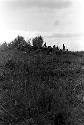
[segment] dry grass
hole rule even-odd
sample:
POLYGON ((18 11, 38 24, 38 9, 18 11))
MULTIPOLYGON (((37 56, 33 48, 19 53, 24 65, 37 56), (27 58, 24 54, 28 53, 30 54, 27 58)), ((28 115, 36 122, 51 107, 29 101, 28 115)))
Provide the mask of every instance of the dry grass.
POLYGON ((63 53, 60 55, 50 55, 46 55, 41 52, 33 54, 32 53, 28 54, 21 51, 13 50, 9 49, 0 53, 0 66, 1 64, 0 71, 0 104, 2 108, 0 112, 0 117, 4 123, 4 125, 8 124, 9 125, 31 125, 79 125, 83 123, 83 91, 84 72, 82 67, 83 59, 84 61, 83 56, 79 56, 80 54, 67 53, 63 53), (2 113, 3 110, 3 115, 2 113))

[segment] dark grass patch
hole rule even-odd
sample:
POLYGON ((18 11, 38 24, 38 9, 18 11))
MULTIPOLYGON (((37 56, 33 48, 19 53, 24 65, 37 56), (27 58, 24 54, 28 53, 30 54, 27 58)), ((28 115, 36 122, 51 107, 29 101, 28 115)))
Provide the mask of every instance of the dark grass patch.
POLYGON ((69 56, 68 53, 63 53, 56 55, 47 55, 46 53, 45 58, 39 51, 37 52, 41 54, 37 54, 36 51, 34 55, 32 53, 28 56, 24 54, 24 56, 19 50, 15 56, 15 58, 12 57, 12 58, 4 63, 5 69, 4 67, 3 73, 0 77, 1 86, 0 87, 2 89, 1 94, 0 102, 3 107, 4 105, 5 111, 3 108, 4 115, 3 119, 4 121, 4 125, 6 125, 6 122, 16 125, 25 122, 23 123, 28 122, 28 124, 34 125, 32 124, 41 125, 46 125, 50 123, 52 125, 75 125, 74 107, 76 107, 78 102, 76 96, 76 91, 74 94, 74 87, 76 83, 77 77, 79 75, 81 75, 81 70, 77 68, 78 69, 75 69, 73 63, 75 64, 77 60, 73 59, 73 55, 72 53, 70 58, 73 60, 68 60, 69 56), (58 69, 54 70, 54 67, 58 69), (71 69, 69 68, 71 65, 71 69), (11 116, 13 115, 14 117, 11 116))

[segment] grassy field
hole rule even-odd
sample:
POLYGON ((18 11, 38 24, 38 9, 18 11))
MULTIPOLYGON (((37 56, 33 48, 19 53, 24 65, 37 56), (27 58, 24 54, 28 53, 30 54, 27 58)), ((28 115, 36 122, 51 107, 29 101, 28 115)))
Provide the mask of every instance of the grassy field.
POLYGON ((24 51, 19 51, 16 49, 8 49, 4 50, 1 50, 0 53, 0 124, 3 125, 83 125, 84 123, 84 69, 84 52, 71 52, 67 51, 67 52, 45 54, 43 51, 33 51, 29 53, 28 53, 24 51))

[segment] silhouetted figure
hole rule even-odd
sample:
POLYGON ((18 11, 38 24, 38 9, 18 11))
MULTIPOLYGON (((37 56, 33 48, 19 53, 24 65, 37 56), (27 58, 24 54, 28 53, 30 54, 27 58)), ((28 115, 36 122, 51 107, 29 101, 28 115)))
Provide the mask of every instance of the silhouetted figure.
POLYGON ((47 45, 46 47, 46 42, 45 42, 44 46, 46 49, 47 45))
POLYGON ((53 47, 54 48, 56 48, 54 44, 53 47))
POLYGON ((57 45, 56 50, 59 50, 59 47, 57 45))
POLYGON ((65 50, 65 45, 63 43, 63 50, 65 50))
POLYGON ((54 55, 56 51, 56 46, 54 44, 53 46, 53 51, 54 55))
POLYGON ((51 54, 53 49, 52 48, 51 46, 48 46, 48 50, 47 53, 50 54, 51 54))

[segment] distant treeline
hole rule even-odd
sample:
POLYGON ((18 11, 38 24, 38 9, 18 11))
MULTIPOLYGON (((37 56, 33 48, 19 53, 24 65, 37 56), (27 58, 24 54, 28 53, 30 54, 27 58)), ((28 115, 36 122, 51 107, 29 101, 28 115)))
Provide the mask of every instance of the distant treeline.
MULTIPOLYGON (((16 48, 20 50, 25 50, 23 49, 29 48, 38 49, 47 48, 51 50, 51 49, 56 50, 61 50, 58 46, 54 45, 52 46, 54 47, 48 46, 46 45, 46 41, 45 44, 42 36, 37 36, 31 40, 30 38, 27 42, 24 38, 25 37, 19 36, 17 36, 13 41, 7 44, 5 41, 1 46, 3 48, 16 48)), ((63 45, 63 49, 61 49, 65 51, 66 49, 64 43, 63 45)))
POLYGON ((43 52, 47 54, 59 54, 59 55, 63 53, 67 53, 68 52, 68 53, 81 56, 82 55, 81 51, 80 53, 78 52, 74 52, 68 51, 68 49, 67 50, 65 45, 64 43, 62 49, 59 49, 61 48, 57 45, 58 46, 54 45, 52 46, 54 47, 48 46, 46 45, 46 41, 45 43, 42 36, 37 36, 32 39, 30 39, 26 41, 23 36, 19 36, 19 34, 13 41, 7 44, 7 42, 5 42, 0 46, 0 50, 13 49, 17 49, 21 51, 24 51, 25 53, 29 53, 34 51, 38 53, 39 51, 43 52))

